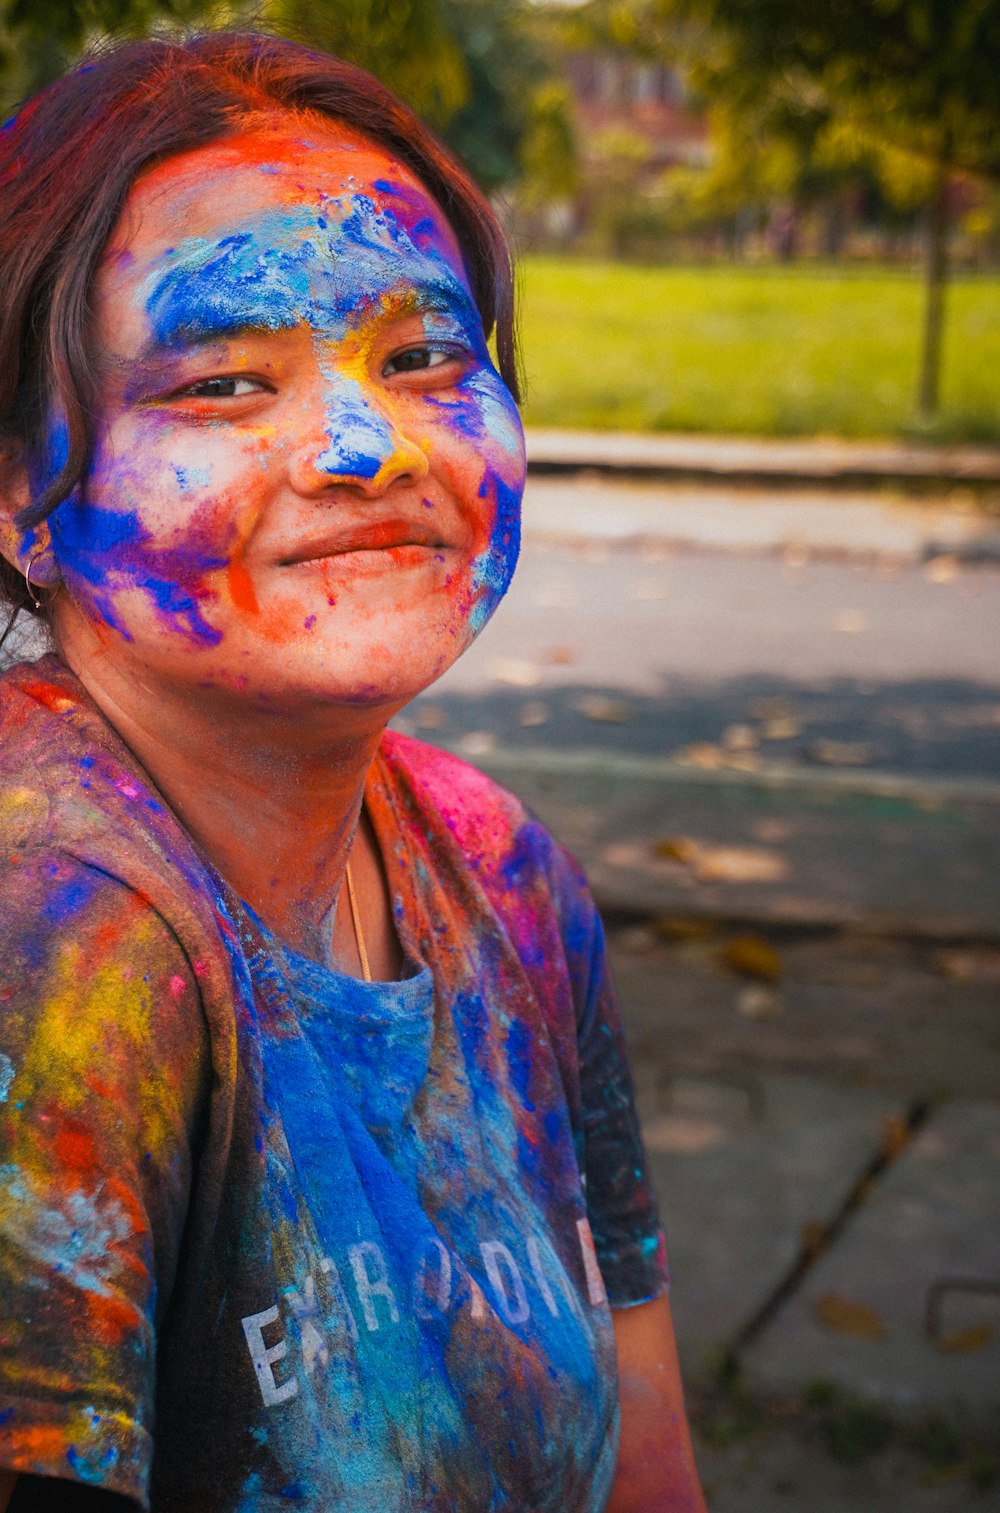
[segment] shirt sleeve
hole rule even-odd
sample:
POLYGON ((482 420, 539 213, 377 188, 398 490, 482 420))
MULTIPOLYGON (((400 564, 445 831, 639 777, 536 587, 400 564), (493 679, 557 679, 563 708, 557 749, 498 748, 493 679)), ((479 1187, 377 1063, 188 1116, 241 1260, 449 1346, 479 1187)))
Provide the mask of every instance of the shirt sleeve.
POLYGON ((598 1260, 611 1308, 623 1308, 649 1301, 665 1292, 669 1285, 665 1243, 637 1115, 633 1082, 626 1049, 619 1004, 609 969, 601 920, 582 872, 566 853, 556 848, 560 862, 557 892, 563 939, 577 1011, 577 1037, 581 1095, 587 1208, 598 1260))
POLYGON ((74 1480, 129 1496, 146 1507, 152 1441, 156 1326, 169 1297, 187 1210, 197 1123, 208 1092, 209 1040, 194 975, 179 941, 149 903, 116 879, 66 856, 47 854, 5 865, 0 902, 0 1298, 0 1465, 22 1472, 74 1480))

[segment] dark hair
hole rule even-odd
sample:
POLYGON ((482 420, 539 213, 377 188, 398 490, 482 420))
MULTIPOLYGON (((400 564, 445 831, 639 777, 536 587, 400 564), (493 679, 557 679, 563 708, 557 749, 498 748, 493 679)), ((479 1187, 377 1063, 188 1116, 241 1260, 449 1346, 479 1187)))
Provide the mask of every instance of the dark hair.
MULTIPOLYGON (((179 39, 155 38, 108 45, 38 93, 0 132, 0 447, 19 445, 27 458, 44 456, 47 421, 54 404, 65 422, 67 454, 61 470, 20 515, 24 527, 41 522, 79 484, 90 458, 93 367, 87 339, 90 288, 98 263, 136 176, 150 164, 234 134, 251 113, 317 112, 367 137, 410 169, 435 199, 455 231, 487 337, 495 330, 499 371, 516 398, 518 391, 511 255, 504 233, 481 191, 431 131, 379 81, 358 67, 285 39, 258 33, 210 32, 179 39)), ((0 591, 15 610, 38 611, 17 569, 0 557, 0 591)))

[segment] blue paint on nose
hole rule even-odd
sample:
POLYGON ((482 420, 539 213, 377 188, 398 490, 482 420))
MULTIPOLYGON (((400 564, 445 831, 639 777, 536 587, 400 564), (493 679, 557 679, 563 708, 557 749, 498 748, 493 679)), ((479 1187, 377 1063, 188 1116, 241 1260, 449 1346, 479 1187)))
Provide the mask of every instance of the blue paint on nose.
POLYGON ((351 380, 342 382, 328 409, 325 426, 329 445, 316 460, 317 467, 331 476, 343 476, 368 480, 373 479, 392 455, 395 448, 393 433, 386 420, 366 403, 357 384, 351 380), (349 383, 353 392, 345 393, 349 383))

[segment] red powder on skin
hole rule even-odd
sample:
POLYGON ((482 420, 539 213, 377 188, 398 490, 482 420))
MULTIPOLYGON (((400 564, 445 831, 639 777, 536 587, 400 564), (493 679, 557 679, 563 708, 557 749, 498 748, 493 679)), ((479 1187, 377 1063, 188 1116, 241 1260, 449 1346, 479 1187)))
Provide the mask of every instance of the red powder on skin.
POLYGON ((259 607, 251 578, 240 557, 232 557, 227 570, 228 589, 233 603, 238 609, 256 616, 259 612, 259 607))

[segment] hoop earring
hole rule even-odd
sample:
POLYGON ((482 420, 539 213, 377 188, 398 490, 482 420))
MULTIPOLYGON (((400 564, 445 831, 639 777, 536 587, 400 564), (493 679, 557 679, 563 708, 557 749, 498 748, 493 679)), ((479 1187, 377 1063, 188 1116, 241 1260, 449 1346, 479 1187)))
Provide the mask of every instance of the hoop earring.
POLYGON ((36 592, 31 582, 31 571, 35 561, 44 554, 44 548, 39 548, 29 556, 23 575, 25 580, 27 591, 35 610, 40 610, 43 606, 43 602, 36 592))

